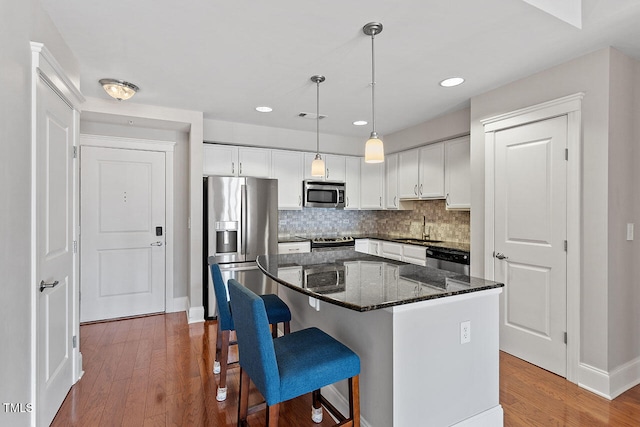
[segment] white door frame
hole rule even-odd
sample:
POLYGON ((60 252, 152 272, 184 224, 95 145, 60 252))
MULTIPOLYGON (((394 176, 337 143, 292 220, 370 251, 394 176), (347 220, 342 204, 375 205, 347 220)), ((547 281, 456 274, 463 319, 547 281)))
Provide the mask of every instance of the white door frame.
MULTIPOLYGON (((40 392, 38 388, 38 352, 42 350, 38 346, 38 291, 36 285, 38 281, 37 236, 37 211, 39 207, 36 200, 37 192, 37 105, 37 82, 41 79, 73 109, 73 143, 74 149, 78 146, 79 130, 80 105, 85 102, 85 98, 76 86, 69 78, 64 69, 42 42, 30 42, 32 59, 31 82, 31 118, 31 191, 30 198, 31 202, 30 271, 30 283, 31 287, 30 298, 31 312, 30 339, 31 345, 30 362, 32 383, 36 385, 31 390, 31 401, 38 408, 40 392)), ((74 338, 79 336, 79 285, 78 281, 79 273, 78 252, 74 249, 73 260, 73 270, 71 283, 73 295, 72 299, 73 332, 74 338)), ((77 382, 83 374, 82 367, 82 355, 78 344, 73 348, 72 359, 73 383, 77 382)), ((79 210, 78 199, 74 193, 72 217, 73 221, 73 241, 77 243, 78 231, 79 210)), ((77 187, 78 179, 78 164, 74 161, 73 170, 73 185, 77 187)), ((31 425, 38 425, 39 421, 36 410, 31 412, 31 425)))
MULTIPOLYGON (((174 254, 173 250, 174 242, 174 214, 173 210, 174 204, 174 151, 176 142, 118 137, 100 135, 80 134, 80 146, 87 146, 161 152, 165 152, 165 190, 166 194, 165 201, 166 226, 165 236, 165 312, 173 312, 183 307, 175 307, 174 294, 174 282, 173 278, 174 264, 174 254)), ((75 190, 77 196, 79 197, 80 186, 78 185, 75 190)))
POLYGON ((581 139, 581 105, 584 94, 582 92, 482 120, 485 133, 485 255, 484 263, 486 279, 494 279, 494 260, 493 253, 495 245, 494 238, 495 234, 495 173, 494 156, 495 132, 513 127, 566 115, 568 128, 567 141, 568 148, 567 181, 567 316, 567 380, 578 384, 580 353, 580 294, 581 272, 580 268, 581 252, 581 190, 582 186, 581 175, 581 139))

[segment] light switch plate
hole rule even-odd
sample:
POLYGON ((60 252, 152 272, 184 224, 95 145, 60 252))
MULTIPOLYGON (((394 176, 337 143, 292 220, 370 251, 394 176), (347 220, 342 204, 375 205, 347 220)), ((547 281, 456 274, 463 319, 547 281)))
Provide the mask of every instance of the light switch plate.
POLYGON ((626 239, 627 241, 631 241, 634 240, 634 223, 627 223, 627 235, 626 239))

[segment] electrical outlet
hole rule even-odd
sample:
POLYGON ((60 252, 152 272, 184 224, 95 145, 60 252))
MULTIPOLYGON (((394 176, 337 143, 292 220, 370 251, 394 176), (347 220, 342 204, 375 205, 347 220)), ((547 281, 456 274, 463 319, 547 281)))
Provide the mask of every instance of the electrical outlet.
POLYGON ((460 340, 461 344, 469 343, 471 341, 470 328, 470 321, 464 321, 466 322, 461 322, 460 327, 460 340))

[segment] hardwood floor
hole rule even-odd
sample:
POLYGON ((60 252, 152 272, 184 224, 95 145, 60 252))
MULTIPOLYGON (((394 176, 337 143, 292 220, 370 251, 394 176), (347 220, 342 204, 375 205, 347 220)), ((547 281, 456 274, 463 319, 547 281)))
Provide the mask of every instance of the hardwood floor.
MULTIPOLYGON (((216 402, 216 378, 212 373, 216 327, 215 321, 188 325, 184 312, 146 317, 85 325, 81 326, 81 346, 85 373, 82 379, 72 388, 53 422, 52 426, 235 426, 237 417, 238 368, 231 368, 228 374, 228 399, 223 403, 216 402)), ((557 376, 507 354, 500 353, 500 401, 504 409, 504 426, 640 426, 640 385, 612 401, 601 398, 557 376)), ((333 424, 327 412, 322 424, 314 424, 310 418, 311 396, 307 395, 284 404, 281 409, 280 427, 328 426, 333 424)), ((264 426, 266 421, 263 411, 249 417, 250 426, 264 426)), ((262 400, 255 391, 251 396, 250 405, 262 400)))

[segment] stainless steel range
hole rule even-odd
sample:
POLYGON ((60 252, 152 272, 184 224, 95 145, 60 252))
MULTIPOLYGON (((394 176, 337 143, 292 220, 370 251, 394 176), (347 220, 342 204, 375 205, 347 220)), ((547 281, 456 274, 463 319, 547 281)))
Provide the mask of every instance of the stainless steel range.
POLYGON ((344 236, 342 237, 319 237, 311 239, 311 248, 312 252, 324 251, 331 250, 341 250, 348 249, 355 250, 355 238, 348 236, 344 236))

